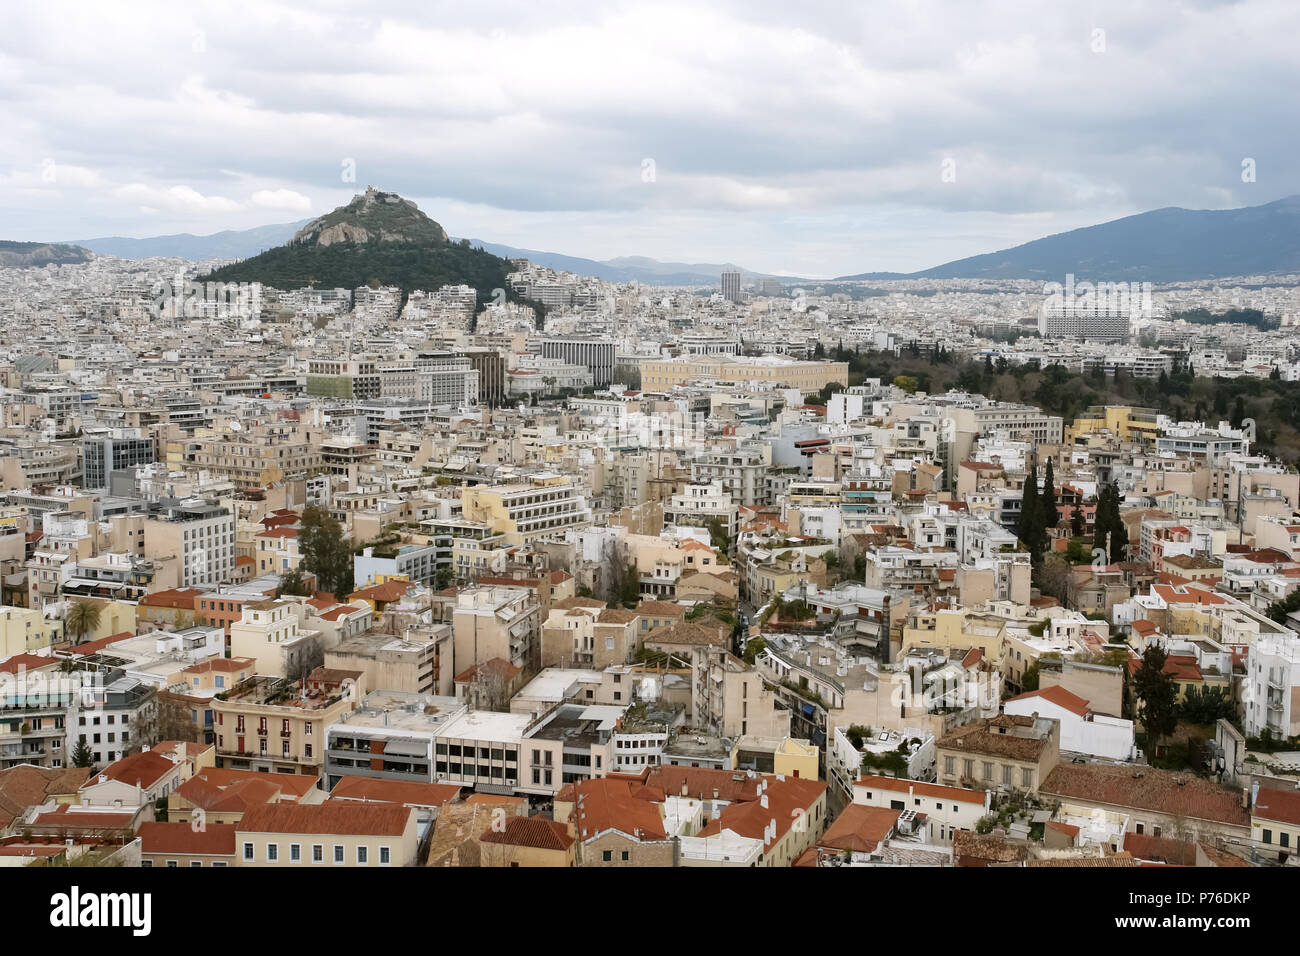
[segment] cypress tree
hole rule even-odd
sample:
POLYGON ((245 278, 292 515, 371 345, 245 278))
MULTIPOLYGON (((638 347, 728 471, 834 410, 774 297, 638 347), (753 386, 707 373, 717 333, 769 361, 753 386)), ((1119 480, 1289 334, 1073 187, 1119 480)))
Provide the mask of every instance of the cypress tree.
POLYGON ((1042 503, 1043 524, 1046 529, 1055 529, 1060 523, 1061 517, 1056 498, 1053 460, 1049 458, 1046 464, 1044 480, 1044 485, 1040 499, 1042 503))
POLYGON ((1036 465, 1031 465, 1025 481, 1022 499, 1022 508, 1018 528, 1018 536, 1031 555, 1031 561, 1035 566, 1040 562, 1044 548, 1044 534, 1042 502, 1039 494, 1036 465))

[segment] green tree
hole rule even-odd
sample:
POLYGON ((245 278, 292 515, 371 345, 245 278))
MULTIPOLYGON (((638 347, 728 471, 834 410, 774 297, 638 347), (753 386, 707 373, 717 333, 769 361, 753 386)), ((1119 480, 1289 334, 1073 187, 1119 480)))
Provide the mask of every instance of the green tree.
POLYGON ((1053 460, 1049 457, 1045 468, 1043 488, 1040 496, 1044 527, 1048 529, 1055 529, 1060 523, 1061 517, 1056 498, 1055 481, 1053 460))
POLYGON ((918 380, 916 376, 902 375, 894 377, 892 384, 908 394, 916 392, 918 388, 918 380))
POLYGON ((310 596, 311 592, 304 580, 301 568, 293 568, 280 575, 279 585, 276 592, 277 597, 286 595, 301 596, 310 596))
POLYGON ((1140 705, 1139 716, 1153 753, 1157 750, 1159 741, 1173 732, 1177 725, 1177 686, 1173 676, 1164 670, 1168 655, 1160 646, 1152 644, 1144 651, 1141 664, 1133 675, 1133 691, 1140 705))
POLYGON ((1267 616, 1274 621, 1281 624, 1286 624, 1288 615, 1293 612, 1300 609, 1300 588, 1289 593, 1282 601, 1272 603, 1267 610, 1267 616))
POLYGON ((353 591, 353 550, 351 542, 345 537, 341 524, 326 510, 313 506, 304 509, 299 536, 299 545, 302 555, 301 568, 315 575, 320 589, 332 593, 341 600, 353 591))
POLYGON ((1073 537, 1081 537, 1085 529, 1085 519, 1080 507, 1077 503, 1071 511, 1070 520, 1070 532, 1073 537))
POLYGON ((1094 536, 1094 548, 1108 551, 1108 559, 1112 562, 1124 561, 1127 556, 1128 533, 1120 515, 1119 505, 1121 498, 1117 487, 1112 481, 1101 486, 1098 496, 1094 536))
POLYGON ((93 754, 87 742, 86 737, 82 734, 73 750, 72 757, 73 765, 78 768, 90 768, 93 764, 93 754))
POLYGON ((1188 689, 1178 709, 1179 716, 1188 722, 1201 725, 1212 724, 1221 718, 1230 719, 1235 716, 1235 706, 1229 694, 1221 687, 1205 687, 1200 689, 1193 687, 1188 689))
POLYGON ((1036 568, 1041 564, 1043 554, 1046 548, 1046 537, 1042 501, 1039 491, 1036 465, 1031 465, 1024 484, 1021 513, 1018 524, 1018 537, 1030 553, 1032 565, 1036 568))
POLYGON ((82 643, 86 633, 95 631, 100 624, 101 610, 98 604, 88 601, 74 601, 65 614, 64 623, 65 632, 71 632, 75 637, 74 644, 82 643))

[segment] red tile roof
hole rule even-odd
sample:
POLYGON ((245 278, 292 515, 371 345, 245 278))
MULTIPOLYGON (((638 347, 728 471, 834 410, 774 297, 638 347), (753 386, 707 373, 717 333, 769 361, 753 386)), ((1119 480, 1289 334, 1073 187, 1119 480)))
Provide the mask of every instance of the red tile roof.
POLYGON ((203 829, 197 830, 188 822, 149 822, 142 823, 139 831, 142 855, 210 856, 234 856, 236 844, 236 826, 232 824, 206 824, 203 829))
POLYGON ((849 804, 818 841, 818 847, 869 853, 890 836, 902 811, 858 804, 849 804))
POLYGON ((415 810, 407 807, 384 803, 359 803, 351 801, 328 802, 316 805, 300 804, 270 804, 251 807, 241 818, 238 829, 242 833, 264 833, 402 836, 415 810))
POLYGON ((564 824, 540 817, 528 817, 514 816, 506 818, 503 829, 491 827, 479 837, 482 842, 557 851, 566 851, 575 841, 564 824))
POLYGON ((1253 815, 1254 817, 1294 825, 1300 825, 1300 791, 1262 788, 1257 793, 1253 815))
POLYGON ((1041 784, 1041 792, 1054 796, 1081 799, 1116 806, 1185 816, 1242 827, 1249 827, 1250 816, 1242 806, 1242 796, 1238 791, 1220 786, 1189 773, 1167 771, 1149 767, 1073 763, 1057 765, 1041 784))
POLYGON ((169 774, 176 770, 179 765, 168 758, 151 751, 142 751, 123 758, 110 765, 100 772, 100 776, 132 785, 138 785, 145 789, 152 787, 169 774))
POLYGON ((1039 698, 1046 700, 1081 717, 1086 717, 1090 712, 1089 701, 1070 692, 1060 685, 1054 685, 1049 687, 1027 692, 1011 698, 1007 702, 1028 700, 1039 698))
POLYGON ((434 807, 457 799, 462 789, 459 785, 428 783, 412 781, 385 780, 362 776, 342 776, 331 792, 331 799, 393 803, 411 806, 434 807))

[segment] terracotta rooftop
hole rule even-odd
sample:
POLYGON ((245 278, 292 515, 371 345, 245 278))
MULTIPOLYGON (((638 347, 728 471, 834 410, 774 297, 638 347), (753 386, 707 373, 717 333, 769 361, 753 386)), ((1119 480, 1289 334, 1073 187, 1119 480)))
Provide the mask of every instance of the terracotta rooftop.
POLYGON ((1241 793, 1207 781, 1193 774, 1161 770, 1150 767, 1072 763, 1057 765, 1041 784, 1040 789, 1043 793, 1123 807, 1172 814, 1180 813, 1190 817, 1244 827, 1250 826, 1250 816, 1243 807, 1241 793))
POLYGON ((568 849, 575 841, 564 824, 541 817, 530 817, 514 816, 505 818, 504 828, 489 827, 480 837, 480 842, 548 850, 563 851, 568 849))
POLYGON ((407 807, 384 803, 359 803, 347 801, 336 801, 316 805, 279 803, 255 806, 245 812, 238 826, 240 833, 265 833, 402 836, 414 810, 407 807))
POLYGON ((236 825, 209 823, 197 831, 189 822, 157 822, 149 821, 143 823, 138 832, 141 842, 141 852, 146 855, 174 855, 234 856, 236 844, 236 825))

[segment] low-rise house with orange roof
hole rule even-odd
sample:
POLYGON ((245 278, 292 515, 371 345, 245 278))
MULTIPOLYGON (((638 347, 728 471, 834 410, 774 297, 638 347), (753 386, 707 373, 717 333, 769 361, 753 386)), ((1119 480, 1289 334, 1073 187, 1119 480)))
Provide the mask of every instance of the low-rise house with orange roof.
POLYGON ((869 862, 874 852, 898 830, 904 811, 854 803, 847 806, 816 842, 815 851, 815 866, 822 867, 862 865, 869 862))
POLYGON ((189 766, 185 761, 173 759, 146 749, 116 761, 103 769, 78 790, 78 801, 94 804, 133 807, 151 804, 165 798, 188 778, 189 766))
MULTIPOLYGON (((444 806, 460 799, 462 789, 459 785, 393 780, 362 776, 345 776, 338 779, 329 796, 329 801, 349 801, 365 803, 392 803, 417 810, 421 836, 433 826, 444 806)), ((527 801, 523 801, 525 814, 527 801)))
POLYGON ((1089 701, 1056 684, 1021 694, 1003 701, 1003 713, 1025 717, 1040 716, 1060 722, 1060 748, 1063 754, 1077 754, 1089 757, 1126 762, 1137 759, 1134 724, 1130 720, 1093 713, 1089 701))
POLYGON ((233 866, 236 848, 236 826, 228 823, 208 823, 203 827, 196 827, 187 822, 149 822, 142 823, 139 832, 141 843, 141 866, 146 868, 161 867, 192 868, 210 867, 223 868, 233 866))
POLYGON ((853 787, 853 804, 911 812, 918 825, 924 828, 926 843, 950 845, 956 831, 974 829, 980 819, 990 813, 993 790, 989 789, 980 790, 959 788, 877 775, 867 775, 855 780, 853 787))
POLYGON ((577 866, 678 866, 680 851, 678 841, 669 838, 664 826, 662 805, 663 792, 653 793, 638 781, 621 778, 602 778, 574 783, 574 801, 568 818, 577 841, 576 860, 577 866))
POLYGON ((71 839, 87 838, 121 845, 133 839, 141 824, 153 818, 153 808, 150 803, 137 806, 81 803, 71 804, 51 801, 28 809, 17 828, 25 836, 71 839))
POLYGON ((252 556, 256 564, 256 574, 272 573, 284 575, 296 570, 304 559, 299 546, 299 529, 290 523, 281 523, 254 534, 255 552, 252 556))
POLYGON ((1283 865, 1295 856, 1300 845, 1300 792, 1295 790, 1261 786, 1255 793, 1251 814, 1251 829, 1254 848, 1258 853, 1283 865))
POLYGON ((575 839, 565 824, 538 816, 526 817, 506 816, 497 820, 480 835, 480 865, 487 867, 573 867, 575 863, 575 839))
POLYGON ((1061 763, 1049 774, 1039 789, 1044 796, 1061 802, 1063 811, 1075 823, 1107 817, 1108 845, 1117 852, 1124 832, 1186 840, 1203 840, 1214 844, 1219 837, 1240 845, 1251 841, 1251 816, 1242 790, 1220 785, 1189 772, 1167 771, 1151 767, 1087 763, 1061 763))
POLYGON ((0 834, 9 833, 16 822, 20 821, 30 807, 54 803, 77 803, 77 793, 93 771, 89 768, 66 767, 62 768, 48 768, 25 764, 0 770, 0 834))
POLYGON ((162 740, 150 748, 154 752, 180 762, 184 762, 187 768, 184 779, 188 779, 196 773, 215 766, 215 746, 210 743, 200 743, 188 741, 162 740))
POLYGON ((267 804, 251 807, 237 825, 236 866, 277 867, 390 867, 414 865, 418 859, 418 814, 414 809, 392 803, 359 803, 343 801, 328 801, 317 805, 267 804))
POLYGON ((1014 792, 1037 792, 1044 779, 1057 765, 1060 759, 1060 723, 1046 718, 1001 715, 953 728, 936 742, 937 781, 946 786, 980 786, 1014 792))
POLYGON ((757 800, 728 804, 697 834, 704 839, 728 831, 743 837, 762 840, 765 849, 758 865, 772 867, 791 866, 805 851, 816 845, 827 824, 826 800, 828 785, 824 782, 776 775, 763 777, 759 783, 757 800))
POLYGON ((141 598, 137 605, 137 621, 142 623, 146 622, 159 627, 171 628, 188 626, 204 619, 197 606, 198 598, 205 593, 201 588, 173 588, 148 594, 141 598))
POLYGON ((168 796, 167 815, 170 821, 218 823, 234 824, 238 822, 248 807, 267 803, 320 803, 326 799, 326 792, 317 786, 319 779, 308 774, 288 774, 214 768, 204 768, 182 784, 168 796))

